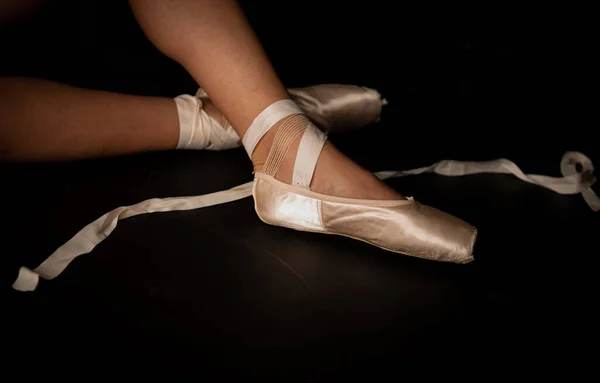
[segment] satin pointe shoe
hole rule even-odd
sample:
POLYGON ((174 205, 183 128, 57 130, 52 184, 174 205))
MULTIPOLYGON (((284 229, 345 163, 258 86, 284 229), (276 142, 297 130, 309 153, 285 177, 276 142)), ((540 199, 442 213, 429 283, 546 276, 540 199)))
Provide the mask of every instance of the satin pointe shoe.
MULTIPOLYGON (((290 96, 298 105, 302 111, 326 133, 334 133, 346 131, 366 126, 379 121, 383 106, 387 103, 376 90, 361 86, 337 84, 323 84, 303 88, 289 89, 290 96)), ((194 138, 183 135, 182 147, 186 145, 192 149, 224 150, 242 146, 241 141, 227 120, 223 118, 218 121, 209 116, 202 107, 203 103, 211 99, 201 87, 195 95, 200 102, 197 111, 198 123, 202 125, 200 130, 206 139, 195 145, 188 143, 194 138)), ((187 103, 192 102, 189 95, 182 95, 175 99, 184 98, 187 103)))
POLYGON ((378 91, 370 88, 355 85, 333 84, 323 84, 309 87, 288 89, 291 98, 317 127, 327 133, 338 133, 367 126, 379 121, 383 106, 388 104, 378 91))
POLYGON ((473 226, 451 215, 419 203, 412 198, 400 200, 364 200, 336 197, 311 191, 310 185, 320 153, 327 139, 326 135, 304 116, 302 111, 292 100, 282 100, 274 103, 258 115, 249 128, 242 141, 250 158, 259 141, 273 125, 284 118, 276 134, 269 154, 261 170, 255 172, 253 191, 256 212, 261 220, 268 224, 304 231, 345 236, 365 242, 389 251, 430 260, 458 263, 467 263, 473 260, 473 249, 477 231, 473 226), (291 185, 277 180, 275 176, 292 142, 300 138, 291 185))

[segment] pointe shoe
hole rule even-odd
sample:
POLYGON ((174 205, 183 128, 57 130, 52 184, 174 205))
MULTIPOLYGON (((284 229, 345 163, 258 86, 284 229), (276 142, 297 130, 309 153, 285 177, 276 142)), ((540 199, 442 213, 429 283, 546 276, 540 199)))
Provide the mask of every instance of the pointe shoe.
MULTIPOLYGON (((317 124, 319 128, 328 133, 337 133, 366 126, 379 121, 383 105, 387 104, 386 100, 382 98, 380 93, 373 89, 352 85, 330 84, 324 84, 302 88, 289 89, 290 96, 308 117, 317 124)), ((195 95, 200 101, 200 106, 197 110, 199 114, 199 121, 202 125, 202 132, 207 139, 194 147, 194 149, 223 150, 234 148, 241 146, 241 142, 229 122, 224 118, 220 121, 216 121, 202 109, 202 103, 211 99, 201 87, 195 95)))
POLYGON ((292 100, 281 100, 268 107, 256 117, 243 139, 243 143, 250 157, 263 135, 278 121, 289 116, 281 125, 275 136, 270 152, 261 170, 255 172, 253 191, 256 212, 261 220, 268 224, 304 231, 345 236, 368 243, 389 251, 430 260, 458 263, 468 263, 474 259, 472 254, 477 231, 473 226, 455 217, 430 207, 423 205, 411 198, 404 200, 364 200, 336 197, 310 191, 310 185, 317 161, 327 136, 302 115, 302 111, 292 100), (276 180, 275 175, 292 142, 301 136, 293 172, 292 185, 276 180))
POLYGON ((327 133, 336 133, 364 127, 379 121, 383 106, 388 104, 378 91, 366 87, 338 84, 323 84, 301 88, 294 88, 287 90, 291 98, 318 127, 327 133))

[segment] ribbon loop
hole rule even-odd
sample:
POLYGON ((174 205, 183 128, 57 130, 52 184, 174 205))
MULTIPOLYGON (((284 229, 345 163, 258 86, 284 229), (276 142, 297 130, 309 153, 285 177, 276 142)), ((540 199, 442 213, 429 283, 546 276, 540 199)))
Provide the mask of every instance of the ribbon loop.
POLYGON ((564 153, 561 163, 561 173, 566 177, 577 177, 582 190, 581 191, 582 196, 591 209, 596 212, 600 210, 600 200, 591 187, 596 182, 596 178, 594 175, 594 169, 592 161, 587 156, 580 152, 571 151, 564 153), (579 172, 577 168, 578 164, 582 168, 579 172))

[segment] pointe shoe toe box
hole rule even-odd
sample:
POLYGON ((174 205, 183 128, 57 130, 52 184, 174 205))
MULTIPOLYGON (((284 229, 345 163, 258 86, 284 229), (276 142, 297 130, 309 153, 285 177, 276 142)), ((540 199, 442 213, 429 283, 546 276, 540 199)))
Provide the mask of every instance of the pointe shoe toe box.
POLYGON ((467 223, 451 215, 412 200, 404 200, 393 206, 369 206, 342 204, 323 201, 321 206, 323 221, 328 231, 362 240, 391 251, 426 259, 458 263, 467 263, 473 260, 472 252, 476 235, 476 229, 467 223))

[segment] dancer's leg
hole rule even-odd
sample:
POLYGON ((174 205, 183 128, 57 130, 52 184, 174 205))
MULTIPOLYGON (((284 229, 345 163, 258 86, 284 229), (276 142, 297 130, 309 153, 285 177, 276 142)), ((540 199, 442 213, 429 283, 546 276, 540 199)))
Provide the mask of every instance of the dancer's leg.
MULTIPOLYGON (((268 106, 275 102, 289 97, 250 26, 236 2, 231 0, 129 0, 135 15, 150 40, 164 53, 182 64, 211 97, 218 108, 223 112, 241 138, 256 116, 268 106)), ((351 161, 337 150, 328 142, 321 153, 311 186, 314 191, 340 196, 356 198, 394 199, 401 197, 367 171, 351 161)), ((277 124, 261 141, 257 147, 252 159, 256 167, 260 169, 268 154, 272 141, 277 129, 277 124)), ((298 141, 290 148, 289 153, 276 177, 289 183, 298 141)), ((311 59, 299 51, 299 60, 311 59)))
MULTIPOLYGON (((173 142, 181 149, 199 149, 222 150, 238 146, 240 142, 238 135, 233 131, 222 113, 214 106, 209 98, 201 96, 201 102, 195 97, 182 95, 176 99, 177 108, 173 108, 173 100, 161 98, 132 96, 77 88, 49 81, 27 78, 0 78, 0 160, 25 161, 47 161, 127 154, 143 151, 173 149, 173 142), (177 118, 178 128, 172 123, 177 118)), ((366 113, 356 115, 358 121, 347 121, 347 126, 336 116, 336 112, 349 117, 343 107, 336 111, 313 107, 314 96, 325 89, 323 99, 326 104, 336 93, 326 86, 296 89, 294 95, 304 101, 303 94, 312 101, 304 103, 308 115, 332 130, 367 124, 375 119, 381 106, 378 94, 371 91, 362 101, 369 105, 357 105, 358 109, 366 113)), ((362 96, 364 91, 357 87, 342 88, 333 86, 341 100, 351 92, 362 96)))
POLYGON ((0 83, 0 160, 27 161, 68 160, 101 156, 109 156, 148 151, 173 149, 177 146, 179 135, 179 125, 177 109, 173 99, 165 98, 136 96, 82 89, 49 81, 24 78, 1 78, 0 83))

